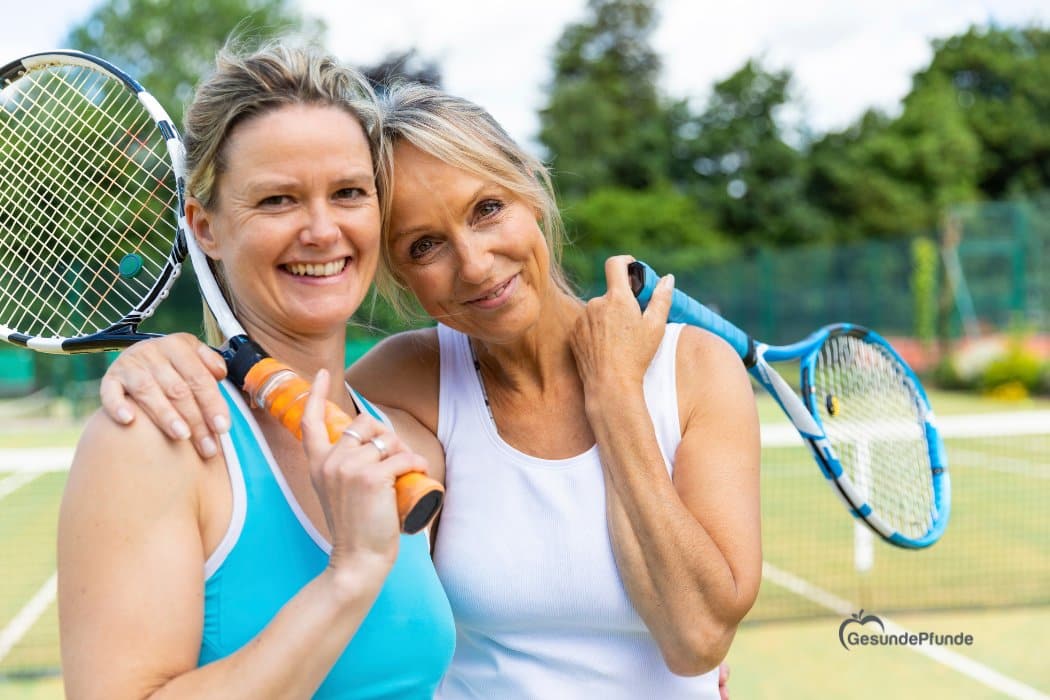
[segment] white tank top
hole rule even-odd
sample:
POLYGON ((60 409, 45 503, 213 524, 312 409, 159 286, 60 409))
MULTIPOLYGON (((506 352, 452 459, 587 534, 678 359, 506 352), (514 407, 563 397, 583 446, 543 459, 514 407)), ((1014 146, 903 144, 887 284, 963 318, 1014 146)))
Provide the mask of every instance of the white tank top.
MULTIPOLYGON (((501 440, 489 415, 466 336, 439 324, 440 358, 440 394, 438 436, 446 451, 447 494, 434 553, 435 565, 454 612, 457 634, 454 658, 436 696, 442 700, 535 698, 623 700, 649 698, 718 698, 717 670, 697 677, 679 677, 668 671, 657 646, 626 594, 615 562, 606 521, 605 488, 596 444, 579 456, 552 460, 529 456, 501 440)), ((675 378, 675 353, 682 325, 671 323, 644 379, 644 394, 669 473, 681 436, 675 378)))

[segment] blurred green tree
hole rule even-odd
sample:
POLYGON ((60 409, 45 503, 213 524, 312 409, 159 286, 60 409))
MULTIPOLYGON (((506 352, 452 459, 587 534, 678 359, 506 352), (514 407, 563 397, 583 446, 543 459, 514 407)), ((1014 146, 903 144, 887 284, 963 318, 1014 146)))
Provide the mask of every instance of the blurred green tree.
POLYGON ((712 213, 719 228, 747 246, 794 244, 828 238, 831 234, 830 222, 820 209, 811 205, 805 197, 807 165, 804 153, 787 141, 789 137, 780 119, 781 112, 792 102, 791 71, 770 71, 754 60, 749 60, 728 78, 716 84, 704 110, 695 116, 684 118, 676 129, 674 179, 683 184, 696 196, 702 208, 712 213))
POLYGON ((586 245, 576 245, 566 250, 564 260, 566 267, 583 289, 596 293, 604 291, 601 263, 605 257, 626 252, 646 261, 660 271, 679 271, 691 269, 701 264, 724 260, 735 251, 735 246, 717 228, 711 218, 702 211, 694 199, 665 185, 644 190, 633 190, 621 187, 601 188, 574 202, 565 212, 565 218, 580 241, 585 241, 586 245))
POLYGON ((1038 28, 1006 29, 972 27, 965 33, 933 42, 934 55, 929 66, 916 74, 898 118, 870 111, 844 132, 827 134, 812 146, 807 196, 836 223, 838 238, 906 235, 934 230, 946 207, 958 202, 1034 195, 1050 187, 1050 84, 1044 78, 1050 71, 1050 32, 1038 28))
POLYGON ((359 67, 375 88, 382 90, 383 86, 398 81, 415 82, 435 87, 442 88, 442 72, 438 63, 434 60, 425 58, 418 53, 416 49, 412 48, 407 50, 389 53, 377 63, 371 66, 365 66, 359 67))
POLYGON ((929 67, 914 76, 912 95, 931 91, 949 92, 956 105, 960 119, 975 135, 980 147, 980 157, 977 164, 977 184, 984 196, 997 199, 1050 189, 1050 79, 1050 30, 1035 26, 1022 28, 972 27, 965 33, 933 42, 934 55, 929 67))
POLYGON ((540 141, 548 150, 560 193, 575 198, 601 187, 645 188, 666 181, 671 144, 669 110, 657 89, 660 61, 649 41, 656 22, 655 0, 588 0, 586 18, 565 28, 555 46, 553 79, 548 89, 548 104, 540 110, 540 141))
POLYGON ((856 126, 840 134, 829 134, 814 145, 810 154, 810 176, 807 188, 808 196, 836 222, 838 239, 897 236, 928 232, 935 228, 946 206, 959 201, 970 201, 979 196, 977 181, 981 150, 977 138, 968 127, 950 87, 942 82, 912 93, 905 99, 903 112, 898 118, 890 120, 874 112, 865 115, 856 126))
POLYGON ((296 34, 313 43, 322 44, 326 30, 322 20, 304 17, 294 0, 182 0, 178 2, 163 0, 105 0, 89 16, 72 27, 64 44, 109 60, 129 73, 154 95, 177 122, 181 122, 183 107, 190 97, 196 83, 214 64, 215 54, 234 30, 247 41, 261 41, 271 37, 296 34))

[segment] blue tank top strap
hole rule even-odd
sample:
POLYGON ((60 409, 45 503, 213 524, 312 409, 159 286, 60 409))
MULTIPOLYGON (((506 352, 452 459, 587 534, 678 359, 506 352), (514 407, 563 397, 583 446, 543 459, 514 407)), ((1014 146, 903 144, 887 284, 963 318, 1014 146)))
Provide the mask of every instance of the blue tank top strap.
MULTIPOLYGON (((264 440, 261 431, 236 388, 224 382, 223 392, 231 411, 231 430, 221 438, 234 492, 234 518, 220 548, 209 560, 206 568, 204 624, 199 661, 201 665, 232 654, 256 636, 294 595, 327 567, 330 545, 313 526, 299 505, 264 440)), ((372 608, 318 690, 314 698, 431 698, 453 654, 454 628, 449 605, 431 563, 426 535, 401 536, 398 556, 372 608)), ((358 405, 380 420, 386 420, 380 411, 351 390, 358 405)))
POLYGON ((360 411, 366 412, 376 419, 390 426, 389 418, 376 407, 348 384, 345 384, 346 388, 360 411))

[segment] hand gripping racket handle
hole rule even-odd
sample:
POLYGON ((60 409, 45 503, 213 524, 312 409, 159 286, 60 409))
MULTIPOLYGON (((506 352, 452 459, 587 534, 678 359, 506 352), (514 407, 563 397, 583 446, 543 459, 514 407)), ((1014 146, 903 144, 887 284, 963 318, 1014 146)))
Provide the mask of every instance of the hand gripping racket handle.
MULTIPOLYGON (((245 376, 243 387, 256 404, 263 407, 298 438, 302 440, 301 423, 304 409, 311 386, 286 365, 268 356, 254 365, 245 376)), ((398 477, 395 483, 397 503, 402 532, 413 534, 426 527, 436 516, 442 504, 444 490, 441 484, 421 473, 409 472, 398 477)), ((331 401, 326 401, 325 422, 330 442, 335 443, 341 436, 344 429, 352 423, 352 418, 331 401)))
MULTIPOLYGON (((731 345, 749 368, 754 362, 754 342, 749 335, 699 302, 679 290, 674 289, 671 306, 668 317, 668 321, 695 325, 714 333, 725 340, 731 345)), ((659 278, 656 272, 643 261, 631 262, 628 269, 632 290, 643 310, 647 307, 659 278)))

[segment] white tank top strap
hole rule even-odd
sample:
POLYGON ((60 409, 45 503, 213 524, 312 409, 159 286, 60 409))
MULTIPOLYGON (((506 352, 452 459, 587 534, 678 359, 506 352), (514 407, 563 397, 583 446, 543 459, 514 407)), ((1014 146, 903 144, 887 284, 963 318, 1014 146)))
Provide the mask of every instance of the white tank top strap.
POLYGON ((684 325, 675 323, 666 325, 664 337, 645 375, 644 390, 647 406, 653 421, 657 439, 665 458, 669 473, 673 473, 673 458, 681 439, 681 426, 678 407, 676 358, 678 342, 684 325))
POLYGON ((453 438, 452 427, 456 425, 458 433, 468 426, 484 430, 484 422, 488 417, 485 400, 477 381, 477 373, 469 344, 469 337, 442 324, 437 324, 439 341, 440 366, 439 415, 437 437, 444 446, 450 444, 453 438))

